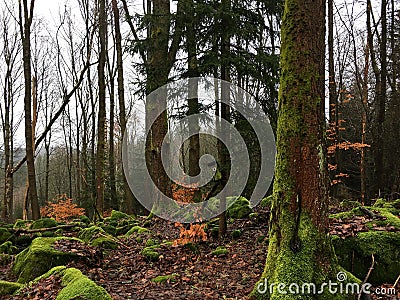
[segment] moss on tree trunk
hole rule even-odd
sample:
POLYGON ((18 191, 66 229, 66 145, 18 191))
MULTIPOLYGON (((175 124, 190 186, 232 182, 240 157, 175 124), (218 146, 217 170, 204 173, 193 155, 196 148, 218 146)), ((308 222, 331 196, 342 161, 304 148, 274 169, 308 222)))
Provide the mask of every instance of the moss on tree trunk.
POLYGON ((330 294, 327 288, 323 294, 306 293, 302 294, 302 284, 314 283, 317 287, 324 282, 337 281, 336 276, 340 270, 328 234, 328 186, 325 157, 324 75, 325 69, 325 0, 286 0, 281 31, 281 73, 279 97, 277 140, 277 156, 272 206, 269 249, 264 273, 251 294, 253 299, 349 299, 349 294, 330 294), (292 283, 300 287, 300 292, 292 293, 288 288, 292 283), (285 294, 278 290, 277 284, 286 284, 285 294), (270 284, 275 284, 271 294, 269 289, 270 284), (265 293, 259 293, 265 288, 265 293))

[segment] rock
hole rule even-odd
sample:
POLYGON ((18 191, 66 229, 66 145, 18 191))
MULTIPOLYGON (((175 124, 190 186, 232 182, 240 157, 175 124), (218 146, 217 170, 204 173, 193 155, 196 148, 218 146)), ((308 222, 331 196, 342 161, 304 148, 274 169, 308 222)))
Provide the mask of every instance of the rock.
POLYGON ((371 265, 372 253, 375 258, 375 263, 374 268, 368 279, 369 283, 378 285, 389 282, 393 282, 397 279, 400 268, 400 232, 384 232, 371 231, 367 232, 360 232, 354 237, 348 237, 344 239, 333 235, 332 240, 339 263, 343 267, 347 270, 354 270, 353 274, 360 279, 365 277, 371 265), (352 261, 354 256, 354 261, 352 261))
POLYGON ((224 256, 228 254, 229 252, 229 250, 222 246, 218 246, 215 250, 211 252, 212 255, 219 256, 224 256))
POLYGON ((21 289, 24 285, 19 283, 11 282, 0 280, 0 296, 9 295, 10 295, 14 294, 17 290, 21 289))
POLYGON ((125 236, 129 236, 135 233, 139 234, 150 233, 152 232, 148 229, 143 227, 137 226, 135 226, 131 228, 125 235, 125 236))
POLYGON ((13 273, 18 276, 18 283, 26 283, 47 272, 51 267, 66 264, 78 256, 74 253, 69 253, 55 250, 53 246, 56 241, 64 239, 71 240, 75 238, 58 237, 50 238, 38 237, 32 241, 31 245, 16 256, 12 269, 13 273))
POLYGON ((54 218, 41 218, 41 219, 34 221, 33 222, 30 227, 31 229, 35 229, 46 228, 56 227, 58 224, 54 218))
POLYGON ((227 204, 228 206, 231 202, 232 203, 228 208, 227 213, 229 217, 229 218, 238 219, 242 219, 247 217, 252 211, 251 206, 250 208, 250 203, 246 198, 242 197, 236 198, 238 197, 227 197, 227 204))
POLYGON ((17 248, 14 246, 13 245, 11 241, 7 241, 0 245, 0 253, 7 254, 13 254, 17 252, 17 248))
POLYGON ((36 282, 43 278, 47 278, 53 275, 57 275, 61 276, 62 280, 61 284, 65 287, 59 292, 56 299, 59 300, 85 299, 96 300, 112 300, 111 296, 108 294, 104 288, 99 286, 94 282, 84 275, 78 269, 72 268, 67 268, 64 266, 59 266, 50 270, 45 274, 34 280, 36 282))
POLYGON ((235 239, 240 237, 241 235, 241 230, 233 230, 232 233, 232 237, 235 239))
POLYGON ((164 275, 158 276, 150 280, 152 281, 152 282, 160 284, 167 282, 175 282, 178 280, 175 278, 179 276, 179 274, 173 273, 174 274, 164 275))
POLYGON ((7 241, 11 238, 12 234, 10 233, 8 229, 1 227, 0 228, 0 244, 1 244, 7 241))
POLYGON ((158 250, 160 246, 159 245, 155 245, 153 246, 145 247, 141 252, 141 253, 148 261, 152 261, 153 262, 158 261, 160 255, 156 250, 157 248, 158 250))
POLYGON ((30 220, 25 220, 17 219, 13 227, 15 229, 21 228, 25 228, 25 229, 29 227, 29 225, 33 222, 30 220))
POLYGON ((105 230, 100 227, 96 226, 90 226, 92 227, 82 229, 78 235, 78 237, 84 241, 85 242, 93 246, 99 246, 106 249, 115 249, 119 246, 118 245, 113 237, 105 232, 105 230))

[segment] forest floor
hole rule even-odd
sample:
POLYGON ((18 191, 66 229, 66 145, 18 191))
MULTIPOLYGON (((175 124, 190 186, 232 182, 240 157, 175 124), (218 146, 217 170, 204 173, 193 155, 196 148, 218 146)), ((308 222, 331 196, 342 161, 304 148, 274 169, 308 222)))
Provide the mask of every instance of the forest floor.
MULTIPOLYGON (((99 285, 105 288, 113 299, 190 299, 245 299, 253 288, 263 271, 268 247, 268 231, 266 218, 253 218, 236 220, 228 226, 228 235, 222 242, 212 236, 205 242, 198 243, 197 248, 181 246, 163 246, 158 251, 161 255, 159 260, 155 262, 149 262, 141 253, 144 244, 139 242, 133 236, 118 240, 118 248, 104 253, 97 248, 85 244, 77 243, 60 242, 57 246, 58 250, 81 253, 89 258, 85 261, 72 262, 66 266, 77 268, 99 285), (229 252, 224 255, 213 255, 212 251, 219 246, 224 246, 229 252), (163 283, 156 283, 151 280, 160 275, 171 275, 170 279, 163 283), (233 238, 231 233, 235 230, 241 230, 241 237, 233 238)), ((1 299, 55 299, 58 292, 62 289, 61 278, 53 275, 24 289, 19 296, 5 296, 1 299)), ((165 240, 172 241, 178 238, 180 231, 173 223, 154 217, 146 227, 152 231, 153 238, 161 241, 165 240)), ((11 272, 11 264, 0 267, 0 280, 17 281, 11 272)), ((396 296, 373 296, 373 300, 393 300, 400 299, 400 293, 396 296)), ((257 208, 259 216, 268 215, 267 211, 257 208)), ((338 224, 334 222, 331 229, 338 231, 338 224)), ((76 233, 69 233, 68 236, 76 236, 76 233)), ((356 224, 353 228, 360 227, 356 224)))

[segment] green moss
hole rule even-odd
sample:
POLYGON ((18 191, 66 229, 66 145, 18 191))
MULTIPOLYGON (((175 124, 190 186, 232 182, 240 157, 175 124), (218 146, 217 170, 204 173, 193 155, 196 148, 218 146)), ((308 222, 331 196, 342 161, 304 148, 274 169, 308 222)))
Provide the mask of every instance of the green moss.
POLYGON ((8 295, 12 295, 13 294, 24 286, 24 285, 19 283, 11 282, 0 280, 0 296, 8 295))
POLYGON ((101 235, 107 235, 105 231, 101 227, 95 226, 90 226, 92 227, 82 229, 79 233, 78 235, 78 239, 79 238, 85 242, 89 243, 101 235))
POLYGON ((31 229, 35 229, 46 228, 56 227, 58 224, 54 218, 41 218, 41 219, 34 221, 33 222, 30 227, 31 229))
POLYGON ((265 235, 260 235, 259 237, 258 235, 256 242, 258 243, 262 243, 265 239, 266 238, 265 235))
POLYGON ((97 237, 99 238, 95 238, 89 245, 101 247, 105 249, 107 249, 114 250, 118 248, 118 244, 115 240, 110 238, 111 237, 97 237))
POLYGON ((133 227, 124 235, 129 236, 135 233, 140 234, 144 234, 152 232, 149 229, 138 226, 135 226, 133 227))
POLYGON ((153 246, 145 247, 141 252, 141 254, 149 261, 153 261, 151 262, 158 261, 160 254, 155 250, 159 248, 159 245, 155 245, 153 246))
POLYGON ((265 207, 270 207, 272 206, 273 196, 274 195, 271 195, 267 197, 262 199, 260 203, 260 206, 264 208, 265 207))
POLYGON ((218 246, 215 250, 211 252, 212 255, 219 256, 224 256, 228 254, 229 252, 229 250, 222 246, 218 246))
POLYGON ((359 207, 361 205, 360 202, 352 200, 345 200, 339 203, 340 207, 347 209, 351 209, 359 207))
POLYGON ((0 253, 7 254, 13 254, 17 252, 17 248, 14 246, 13 245, 11 241, 8 241, 0 245, 0 253))
POLYGON ((60 292, 57 296, 56 300, 62 300, 79 299, 81 296, 83 299, 100 300, 112 300, 111 296, 107 293, 105 289, 97 285, 91 280, 85 276, 78 270, 74 268, 69 268, 65 270, 62 279, 62 285, 65 286, 60 292))
POLYGON ((354 275, 360 278, 365 278, 371 263, 372 255, 374 255, 375 261, 374 268, 370 275, 368 282, 375 284, 379 284, 387 282, 394 282, 398 276, 398 272, 400 269, 400 232, 379 232, 372 231, 368 232, 359 232, 356 237, 350 237, 343 239, 336 236, 332 237, 332 241, 340 264, 347 270, 354 269, 354 275))
POLYGON ((114 225, 108 224, 109 225, 104 225, 100 227, 107 233, 114 236, 116 235, 116 227, 114 225))
POLYGON ((252 211, 250 204, 250 203, 246 198, 242 197, 236 198, 238 197, 227 197, 227 205, 231 205, 228 208, 227 213, 230 218, 239 219, 241 219, 247 217, 252 211))
POLYGON ((13 227, 14 229, 23 228, 27 228, 28 226, 32 221, 28 220, 25 220, 17 219, 13 227))
POLYGON ((0 266, 4 266, 9 264, 10 263, 12 259, 11 255, 7 254, 4 254, 0 253, 0 266))
POLYGON ((91 221, 90 220, 86 215, 83 215, 79 217, 80 221, 85 224, 87 225, 90 224, 91 221))
POLYGON ((53 268, 43 275, 35 279, 32 283, 37 282, 42 279, 48 278, 53 275, 57 275, 61 277, 61 284, 63 287, 57 296, 57 300, 87 299, 94 300, 110 300, 112 299, 105 289, 99 286, 94 282, 84 275, 78 269, 72 268, 67 268, 64 266, 59 266, 53 268))
POLYGON ((150 238, 150 239, 147 240, 145 244, 146 247, 153 246, 158 244, 158 242, 150 238))
POLYGON ((70 240, 74 238, 57 237, 53 238, 44 238, 40 237, 33 240, 30 246, 24 250, 15 257, 15 261, 12 268, 13 273, 18 276, 18 283, 25 283, 47 272, 51 267, 65 264, 77 257, 75 253, 62 252, 54 249, 53 245, 56 241, 65 239, 66 240, 70 240))
POLYGON ((167 282, 176 282, 179 275, 180 274, 172 273, 174 274, 164 275, 158 276, 152 279, 151 281, 155 283, 161 284, 167 282))
POLYGON ((1 227, 0 228, 0 244, 1 244, 7 241, 11 238, 12 234, 8 231, 8 229, 1 227))
POLYGON ((240 237, 241 235, 241 230, 233 230, 232 233, 232 237, 235 238, 235 239, 240 237))
POLYGON ((127 214, 124 213, 119 211, 113 210, 112 210, 110 218, 114 220, 128 219, 132 219, 132 217, 127 214))

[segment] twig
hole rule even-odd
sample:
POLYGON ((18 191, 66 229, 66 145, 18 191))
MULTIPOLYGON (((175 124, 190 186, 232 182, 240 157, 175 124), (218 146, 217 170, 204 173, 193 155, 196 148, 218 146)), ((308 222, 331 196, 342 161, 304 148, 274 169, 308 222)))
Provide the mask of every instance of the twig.
POLYGON ((64 225, 60 225, 53 227, 46 228, 32 229, 25 229, 21 228, 15 229, 9 229, 10 232, 15 234, 26 233, 33 233, 40 232, 51 231, 59 229, 63 229, 72 228, 78 226, 77 224, 68 224, 64 225))
POLYGON ((399 275, 396 280, 393 286, 394 289, 397 285, 400 279, 400 275, 399 275))
MULTIPOLYGON (((371 257, 372 255, 372 260, 371 265, 365 278, 362 283, 363 286, 367 281, 371 273, 374 268, 375 261, 374 256, 372 253, 371 257)), ((363 294, 361 291, 358 296, 358 300, 361 300, 361 298, 363 294)))

